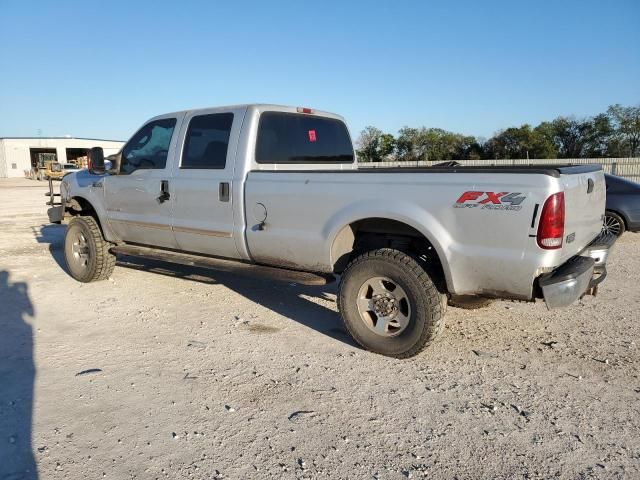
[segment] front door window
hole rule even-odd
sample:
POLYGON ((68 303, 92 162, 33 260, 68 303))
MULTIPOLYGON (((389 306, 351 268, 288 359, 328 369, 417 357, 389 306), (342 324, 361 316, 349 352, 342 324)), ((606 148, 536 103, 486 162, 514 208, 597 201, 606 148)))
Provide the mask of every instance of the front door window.
POLYGON ((123 148, 122 155, 120 173, 126 175, 140 169, 165 169, 170 143, 176 123, 176 118, 168 118, 154 121, 147 124, 141 128, 123 148))

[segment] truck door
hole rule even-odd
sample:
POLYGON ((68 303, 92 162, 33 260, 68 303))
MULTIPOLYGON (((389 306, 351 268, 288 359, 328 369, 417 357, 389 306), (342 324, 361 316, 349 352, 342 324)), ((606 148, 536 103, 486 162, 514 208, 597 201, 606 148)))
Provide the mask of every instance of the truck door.
POLYGON ((104 195, 108 221, 111 227, 121 239, 128 242, 160 247, 177 248, 175 237, 171 229, 171 211, 174 200, 170 181, 171 163, 173 159, 178 137, 177 132, 183 115, 155 118, 143 126, 127 143, 122 149, 119 174, 104 177, 104 195))
POLYGON ((183 139, 181 151, 176 153, 178 160, 175 164, 172 179, 172 188, 175 193, 175 200, 172 217, 172 226, 178 245, 181 250, 232 258, 240 258, 233 236, 234 216, 232 193, 235 186, 233 181, 237 144, 246 108, 214 109, 187 113, 183 125, 181 137, 183 139))

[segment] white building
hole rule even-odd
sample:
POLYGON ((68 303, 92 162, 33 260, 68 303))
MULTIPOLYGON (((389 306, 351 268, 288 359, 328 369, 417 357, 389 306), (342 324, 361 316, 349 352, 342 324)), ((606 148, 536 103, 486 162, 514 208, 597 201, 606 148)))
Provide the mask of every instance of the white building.
POLYGON ((125 142, 112 140, 58 137, 45 138, 7 137, 0 137, 0 178, 15 177, 24 177, 26 173, 37 164, 39 155, 46 154, 48 158, 54 159, 61 163, 67 163, 71 160, 79 157, 86 156, 88 149, 95 147, 102 147, 106 156, 117 153, 125 142))

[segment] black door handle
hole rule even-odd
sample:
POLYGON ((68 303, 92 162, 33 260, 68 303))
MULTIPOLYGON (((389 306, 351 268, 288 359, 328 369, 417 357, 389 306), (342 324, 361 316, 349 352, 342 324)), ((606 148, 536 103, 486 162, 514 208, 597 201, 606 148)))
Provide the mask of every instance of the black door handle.
POLYGON ((161 183, 161 193, 159 197, 157 197, 158 202, 161 203, 165 202, 165 201, 170 199, 169 186, 168 180, 162 180, 161 183))
POLYGON ((223 202, 229 202, 229 198, 230 192, 229 183, 227 182, 221 182, 219 185, 219 200, 223 202))

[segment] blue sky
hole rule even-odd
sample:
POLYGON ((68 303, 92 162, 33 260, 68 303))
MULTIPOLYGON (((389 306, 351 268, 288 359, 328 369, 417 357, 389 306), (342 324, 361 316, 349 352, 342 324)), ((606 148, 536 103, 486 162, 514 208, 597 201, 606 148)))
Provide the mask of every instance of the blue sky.
POLYGON ((589 1, 349 1, 129 1, 56 1, 0 0, 0 136, 58 136, 68 134, 80 137, 127 139, 146 118, 172 110, 250 102, 266 102, 308 106, 344 114, 355 137, 369 123, 394 134, 403 125, 435 127, 488 137, 501 128, 567 115, 586 116, 604 111, 610 103, 640 104, 640 2, 635 0, 589 1))

